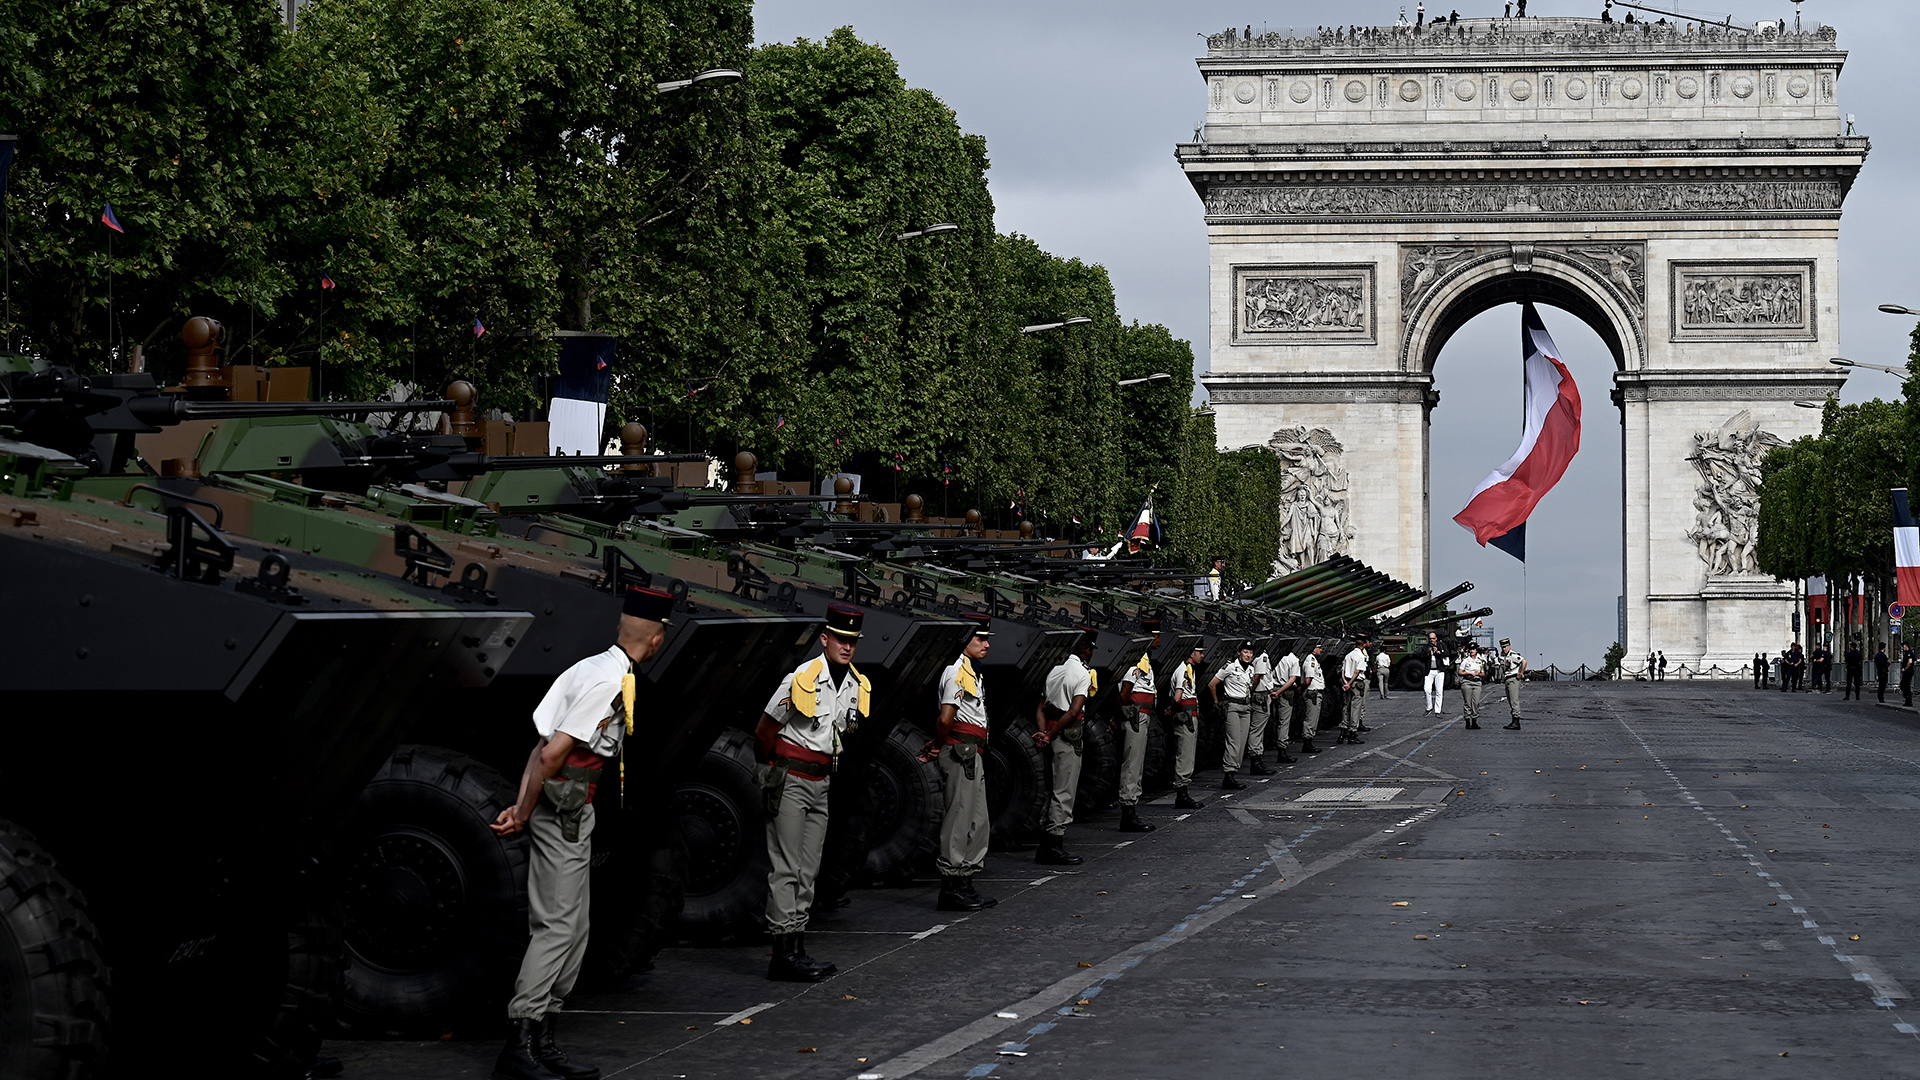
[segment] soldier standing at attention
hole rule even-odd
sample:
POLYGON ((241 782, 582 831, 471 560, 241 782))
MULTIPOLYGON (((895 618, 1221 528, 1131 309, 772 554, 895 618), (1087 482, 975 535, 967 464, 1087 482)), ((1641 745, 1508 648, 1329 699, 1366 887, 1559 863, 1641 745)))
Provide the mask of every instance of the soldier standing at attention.
POLYGON ((1322 751, 1313 744, 1313 737, 1318 731, 1322 708, 1325 683, 1325 670, 1323 656, 1323 644, 1316 642, 1312 647, 1310 653, 1302 662, 1305 680, 1304 707, 1301 724, 1303 753, 1314 755, 1322 751))
POLYGON ((804 946, 804 933, 813 903, 828 822, 828 793, 845 732, 854 730, 870 709, 871 682, 851 666, 865 614, 860 608, 838 603, 829 605, 818 656, 808 659, 781 681, 764 710, 756 730, 756 745, 767 812, 766 841, 770 865, 766 920, 774 944, 766 978, 773 981, 818 982, 838 970, 835 964, 813 960, 804 946))
POLYGON ((1148 731, 1157 704, 1157 687, 1152 666, 1152 651, 1159 646, 1160 618, 1142 618, 1141 629, 1152 635, 1151 644, 1124 676, 1120 689, 1122 716, 1122 763, 1119 796, 1121 807, 1120 832, 1150 832, 1156 827, 1138 819, 1136 805, 1142 793, 1145 754, 1148 731))
POLYGON ((1464 708, 1465 728, 1475 730, 1480 728, 1479 719, 1485 664, 1480 655, 1476 645, 1468 644, 1456 667, 1464 708))
POLYGON ((555 1014, 577 980, 589 934, 589 880, 594 812, 592 797, 607 759, 616 756, 634 721, 635 668, 658 653, 673 603, 670 593, 635 587, 624 594, 615 645, 574 664, 557 678, 532 715, 539 739, 525 764, 516 803, 502 810, 489 828, 503 839, 529 831, 528 893, 530 937, 507 1010, 516 1032, 497 1059, 493 1074, 496 1080, 596 1080, 600 1069, 572 1063, 555 1042, 555 1014))
POLYGON ((1252 699, 1257 678, 1253 661, 1253 648, 1248 645, 1241 647, 1236 658, 1220 668, 1208 685, 1216 707, 1224 707, 1225 720, 1224 729, 1223 776, 1220 786, 1221 790, 1239 790, 1245 787, 1235 777, 1244 753, 1253 710, 1252 699))
POLYGON ((1388 685, 1391 669, 1391 661, 1387 651, 1383 646, 1376 654, 1374 660, 1374 668, 1376 684, 1379 698, 1384 701, 1388 696, 1388 685))
POLYGON ((1845 681, 1843 689, 1843 701, 1850 697, 1857 701, 1862 699, 1863 652, 1859 639, 1855 638, 1849 641, 1843 653, 1845 669, 1845 681))
POLYGON ((1285 746, 1290 739, 1295 700, 1301 681, 1301 664, 1290 648, 1281 652, 1273 667, 1270 695, 1276 716, 1275 740, 1280 764, 1291 764, 1299 760, 1287 754, 1285 746))
POLYGON ((1510 712, 1510 723, 1503 727, 1508 730, 1519 730, 1521 726, 1520 688, 1526 672, 1527 665, 1523 654, 1513 651, 1509 639, 1503 638, 1499 643, 1501 650, 1500 660, 1502 678, 1504 682, 1506 697, 1510 712))
POLYGON ((1430 630, 1426 647, 1427 673, 1423 683, 1426 703, 1425 713, 1429 715, 1443 715, 1443 695, 1448 659, 1436 632, 1430 630))
POLYGON ((1271 659, 1265 652, 1256 650, 1254 660, 1255 679, 1249 694, 1249 730, 1242 761, 1254 775, 1272 775, 1274 770, 1266 765, 1263 759, 1266 730, 1271 720, 1272 703, 1271 699, 1272 673, 1271 659))
POLYGON ((972 613, 963 616, 976 624, 962 655, 942 673, 935 746, 943 779, 945 809, 936 863, 943 878, 937 909, 947 911, 976 911, 998 904, 996 899, 983 897, 974 890, 971 879, 983 866, 991 834, 983 758, 989 739, 989 720, 984 704, 984 675, 976 666, 990 650, 991 616, 972 613))
POLYGON ((1879 642, 1873 660, 1877 681, 1877 701, 1884 703, 1888 682, 1890 659, 1884 642, 1879 642))
POLYGON ((1067 825, 1072 821, 1084 745, 1084 712, 1088 700, 1097 688, 1097 677, 1089 668, 1097 634, 1092 628, 1080 626, 1084 636, 1070 656, 1047 674, 1042 700, 1037 708, 1035 742, 1044 752, 1051 746, 1052 792, 1042 838, 1036 852, 1035 863, 1050 865, 1079 865, 1085 860, 1066 851, 1064 840, 1067 825))
POLYGON ((1343 717, 1336 745, 1344 743, 1365 744, 1359 736, 1363 718, 1367 676, 1370 665, 1366 652, 1371 638, 1363 634, 1355 642, 1354 646, 1342 661, 1341 684, 1343 695, 1343 717))
POLYGON ((1204 658, 1204 648, 1196 644, 1185 661, 1176 667, 1171 680, 1171 711, 1169 715, 1170 734, 1174 747, 1174 764, 1173 784, 1176 795, 1174 807, 1178 809, 1200 809, 1203 803, 1191 797, 1188 790, 1194 769, 1197 746, 1197 723, 1200 703, 1196 667, 1204 658))

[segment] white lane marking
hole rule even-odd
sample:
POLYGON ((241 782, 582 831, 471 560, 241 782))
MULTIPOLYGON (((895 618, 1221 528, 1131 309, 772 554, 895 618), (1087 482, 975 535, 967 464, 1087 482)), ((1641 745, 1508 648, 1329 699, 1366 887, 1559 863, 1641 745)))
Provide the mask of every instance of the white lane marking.
POLYGON ((754 1006, 730 1015, 716 1022, 714 1026, 726 1026, 736 1024, 761 1012, 776 1006, 777 1002, 764 1002, 754 1006))
POLYGON ((949 924, 936 924, 928 929, 914 934, 910 935, 910 940, 915 941, 921 941, 946 929, 949 924))
POLYGON ((1246 825, 1260 825, 1259 820, 1250 812, 1240 807, 1229 808, 1229 814, 1246 825))

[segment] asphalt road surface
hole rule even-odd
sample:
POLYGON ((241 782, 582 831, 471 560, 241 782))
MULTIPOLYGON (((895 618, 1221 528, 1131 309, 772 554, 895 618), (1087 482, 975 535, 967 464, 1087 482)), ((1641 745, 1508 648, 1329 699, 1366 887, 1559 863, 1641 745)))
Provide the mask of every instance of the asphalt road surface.
MULTIPOLYGON (((1622 1077, 1920 1076, 1920 964, 1915 864, 1920 851, 1920 721, 1912 711, 1727 683, 1529 684, 1524 731, 1504 731, 1505 704, 1493 705, 1482 731, 1449 722, 1423 716, 1416 692, 1370 703, 1367 743, 1330 750, 1232 796, 1207 789, 1204 810, 1176 816, 1162 796, 1145 809, 1159 831, 1135 839, 1117 832, 1112 810, 1071 828, 1069 842, 1088 862, 1064 874, 1032 864, 1031 853, 993 853, 978 884, 1002 903, 971 917, 934 911, 935 884, 855 893, 855 902, 809 932, 809 950, 843 972, 817 987, 765 982, 765 944, 667 950, 642 991, 577 998, 560 1024, 563 1045, 615 1078, 1183 1078, 1219 1074, 1622 1077)), ((487 1076, 498 1042, 463 1038, 437 1042, 329 1042, 351 1080, 487 1076)))

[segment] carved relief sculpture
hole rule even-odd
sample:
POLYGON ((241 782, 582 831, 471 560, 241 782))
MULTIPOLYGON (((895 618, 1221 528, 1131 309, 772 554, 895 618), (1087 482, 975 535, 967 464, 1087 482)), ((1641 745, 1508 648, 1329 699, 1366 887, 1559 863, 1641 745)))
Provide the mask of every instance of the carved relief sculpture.
POLYGON ((1235 340, 1243 345, 1269 340, 1277 343, 1368 342, 1373 338, 1373 269, 1371 265, 1242 266, 1235 269, 1235 340))
POLYGON ((1758 489, 1761 460, 1768 449, 1785 443, 1779 437, 1755 427, 1749 410, 1740 410, 1717 430, 1694 433, 1694 448, 1688 459, 1700 473, 1694 500, 1696 514, 1694 527, 1685 534, 1695 544, 1710 576, 1759 573, 1754 553, 1757 541, 1758 489))
POLYGON ((1321 562, 1346 550, 1355 533, 1349 517, 1349 475, 1343 464, 1343 447, 1328 429, 1301 426, 1276 430, 1268 444, 1282 460, 1284 468, 1279 509, 1281 520, 1280 548, 1275 563, 1275 573, 1286 573, 1321 562))
POLYGON ((1673 264, 1672 302, 1673 336, 1675 340, 1755 339, 1770 340, 1812 340, 1814 336, 1814 269, 1812 263, 1678 263, 1673 264))
POLYGON ((1645 299, 1645 256, 1642 248, 1637 245, 1612 245, 1608 246, 1568 246, 1563 250, 1592 266, 1629 301, 1636 317, 1644 315, 1645 299))
POLYGON ((1419 300, 1427 291, 1452 265, 1474 253, 1474 246, 1423 246, 1404 249, 1401 282, 1402 319, 1406 319, 1419 300))
POLYGON ((1308 187, 1222 186, 1209 190, 1204 201, 1209 219, 1291 217, 1351 217, 1409 215, 1651 214, 1714 211, 1838 211, 1843 193, 1837 181, 1626 183, 1609 185, 1518 183, 1405 185, 1390 187, 1345 185, 1308 187))

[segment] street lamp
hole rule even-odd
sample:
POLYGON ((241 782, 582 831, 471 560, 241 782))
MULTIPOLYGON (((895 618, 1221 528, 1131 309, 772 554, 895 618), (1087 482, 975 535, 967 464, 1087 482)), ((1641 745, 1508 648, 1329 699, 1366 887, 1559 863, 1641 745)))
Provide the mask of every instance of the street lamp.
POLYGON ((1124 387, 1153 382, 1169 380, 1173 377, 1169 373, 1157 372, 1145 377, 1117 380, 1117 385, 1124 387))
POLYGON ((716 68, 703 71, 688 79, 667 81, 656 84, 656 91, 663 94, 682 90, 705 82, 717 80, 728 81, 741 79, 744 75, 740 70, 728 68, 716 68))
POLYGON ((1900 315, 1920 316, 1920 311, 1901 305, 1891 303, 1878 305, 1878 310, 1886 313, 1900 315))
POLYGON ((1801 400, 1795 400, 1792 405, 1803 408, 1819 410, 1824 409, 1824 403, 1801 400))
POLYGON ((1904 378, 1910 373, 1905 369, 1858 362, 1836 357, 1830 359, 1830 363, 1843 368, 1861 368, 1875 370, 1898 375, 1904 378))
POLYGON ((956 231, 961 228, 957 224, 944 222, 932 224, 921 228, 898 233, 896 237, 898 241, 909 241, 927 236, 956 231))
POLYGON ((1094 321, 1089 317, 1071 317, 1061 321, 1031 325, 1022 327, 1020 332, 1024 334, 1047 331, 1090 323, 1094 321))

